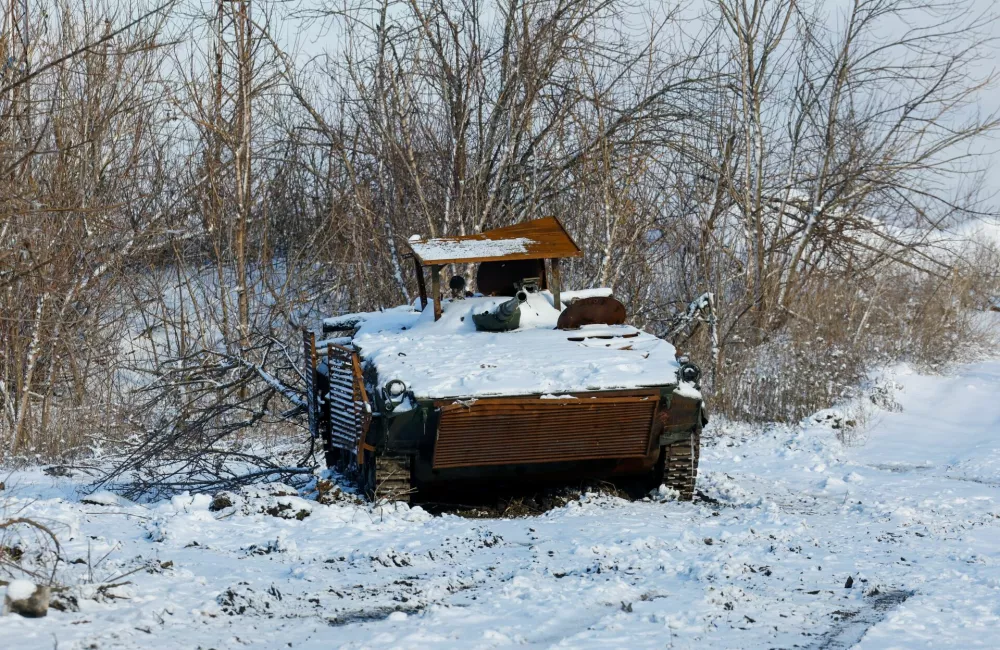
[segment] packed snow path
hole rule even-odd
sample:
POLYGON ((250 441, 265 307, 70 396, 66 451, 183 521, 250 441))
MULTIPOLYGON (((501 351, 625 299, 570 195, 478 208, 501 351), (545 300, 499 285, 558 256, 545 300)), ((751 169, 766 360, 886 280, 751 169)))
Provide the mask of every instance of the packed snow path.
POLYGON ((950 377, 897 376, 900 411, 871 408, 864 438, 844 447, 826 425, 754 431, 744 426, 714 424, 706 441, 700 490, 709 498, 690 504, 590 496, 540 516, 510 520, 470 520, 451 515, 432 517, 419 508, 375 511, 352 505, 319 506, 294 497, 261 497, 310 514, 302 521, 230 509, 210 513, 208 497, 185 497, 143 506, 104 498, 105 505, 81 504, 71 481, 23 471, 7 480, 5 511, 46 520, 60 535, 69 565, 60 574, 65 583, 101 582, 142 567, 111 589, 80 588, 79 612, 52 612, 47 619, 0 618, 4 648, 61 648, 464 648, 518 646, 533 648, 995 648, 1000 624, 1000 361, 964 367, 950 377))

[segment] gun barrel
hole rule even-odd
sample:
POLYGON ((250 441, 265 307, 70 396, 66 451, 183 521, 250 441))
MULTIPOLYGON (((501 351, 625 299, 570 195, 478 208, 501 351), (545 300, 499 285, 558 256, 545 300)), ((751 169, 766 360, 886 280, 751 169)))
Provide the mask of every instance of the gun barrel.
POLYGON ((527 300, 527 294, 523 291, 518 291, 516 296, 496 306, 492 310, 473 315, 473 320, 478 330, 489 331, 505 331, 515 329, 519 326, 520 316, 520 304, 527 300))
POLYGON ((499 305, 493 310, 493 314, 498 318, 504 321, 509 320, 515 311, 519 310, 520 304, 526 301, 526 295, 523 291, 519 291, 515 297, 499 305))

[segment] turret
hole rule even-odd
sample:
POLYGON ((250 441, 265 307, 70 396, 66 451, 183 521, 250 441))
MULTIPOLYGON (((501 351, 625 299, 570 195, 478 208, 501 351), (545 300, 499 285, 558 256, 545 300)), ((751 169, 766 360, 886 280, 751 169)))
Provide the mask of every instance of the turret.
POLYGON ((477 330, 484 331, 500 332, 516 329, 520 322, 520 304, 527 300, 527 295, 525 291, 519 290, 515 297, 496 306, 491 310, 480 313, 473 313, 472 317, 477 330))

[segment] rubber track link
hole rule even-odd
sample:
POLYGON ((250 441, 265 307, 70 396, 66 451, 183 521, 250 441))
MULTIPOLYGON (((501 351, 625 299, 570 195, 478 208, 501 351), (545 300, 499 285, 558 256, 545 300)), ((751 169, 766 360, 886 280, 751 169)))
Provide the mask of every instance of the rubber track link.
POLYGON ((666 446, 663 449, 664 458, 663 469, 663 484, 679 493, 679 499, 685 501, 693 500, 700 453, 700 429, 697 429, 687 438, 666 446))
POLYGON ((405 456, 390 456, 376 455, 375 460, 375 469, 373 499, 376 503, 385 501, 392 502, 409 502, 412 495, 415 491, 412 485, 411 457, 405 456))

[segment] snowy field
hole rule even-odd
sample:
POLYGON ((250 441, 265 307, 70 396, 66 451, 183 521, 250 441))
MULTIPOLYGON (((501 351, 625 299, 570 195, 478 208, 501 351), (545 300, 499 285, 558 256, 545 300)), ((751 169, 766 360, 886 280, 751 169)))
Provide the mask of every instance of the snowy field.
POLYGON ((9 475, 0 499, 5 516, 29 516, 49 524, 60 537, 67 563, 58 569, 71 610, 51 612, 46 619, 0 618, 0 648, 484 648, 514 646, 533 648, 996 648, 1000 629, 1000 360, 962 366, 943 378, 898 371, 894 399, 865 410, 863 431, 842 445, 829 421, 798 427, 761 429, 715 423, 708 429, 699 488, 706 498, 691 504, 656 500, 634 502, 592 494, 536 517, 474 520, 451 515, 432 516, 418 507, 376 510, 348 503, 325 506, 294 496, 273 496, 274 489, 241 495, 231 507, 211 512, 207 496, 140 505, 99 497, 103 505, 82 503, 75 478, 54 478, 36 470, 9 475))

